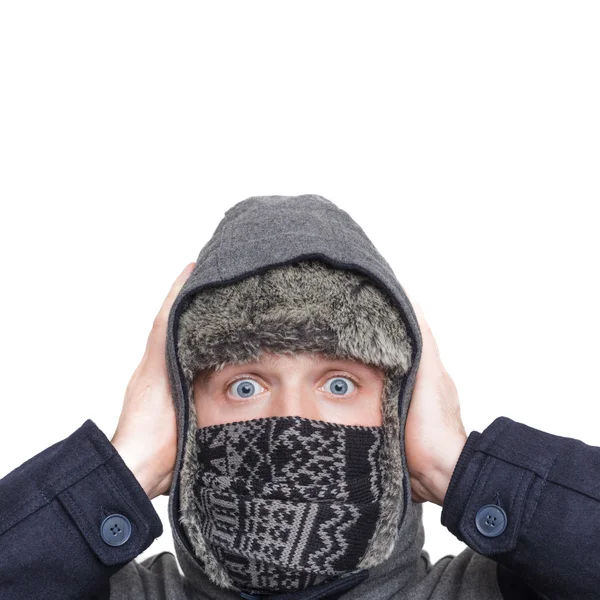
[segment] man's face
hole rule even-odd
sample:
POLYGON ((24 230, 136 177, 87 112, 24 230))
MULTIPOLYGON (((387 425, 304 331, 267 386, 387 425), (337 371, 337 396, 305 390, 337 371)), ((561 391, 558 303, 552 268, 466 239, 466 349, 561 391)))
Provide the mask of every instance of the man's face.
POLYGON ((198 428, 202 427, 274 416, 297 416, 345 425, 382 426, 381 402, 384 380, 383 370, 348 359, 329 359, 317 353, 299 353, 292 355, 278 355, 264 352, 261 360, 241 365, 226 365, 222 371, 211 371, 197 375, 194 380, 194 394, 198 428))

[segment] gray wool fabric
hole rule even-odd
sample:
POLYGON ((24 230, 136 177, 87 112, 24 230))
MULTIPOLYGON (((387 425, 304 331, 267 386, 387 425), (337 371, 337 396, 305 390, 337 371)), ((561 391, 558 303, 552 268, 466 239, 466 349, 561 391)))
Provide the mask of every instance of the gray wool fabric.
POLYGON ((340 278, 351 286, 326 286, 319 297, 318 286, 293 288, 304 296, 297 306, 309 304, 320 318, 309 320, 300 312, 288 311, 286 336, 271 338, 273 351, 306 350, 349 356, 383 366, 386 374, 382 407, 386 432, 397 433, 397 439, 386 439, 384 458, 390 474, 387 484, 386 510, 361 566, 368 569, 369 577, 342 595, 344 600, 367 599, 446 600, 503 600, 496 580, 496 563, 466 547, 458 556, 446 556, 432 565, 423 544, 425 539, 421 504, 412 502, 404 443, 404 429, 423 344, 415 313, 393 270, 351 216, 329 200, 317 195, 248 197, 227 210, 208 242, 201 249, 194 269, 175 300, 168 321, 166 358, 178 429, 177 459, 169 496, 169 517, 177 560, 167 551, 140 562, 132 561, 111 578, 111 599, 227 600, 240 599, 240 593, 228 587, 227 576, 203 543, 197 518, 190 506, 188 493, 193 471, 192 439, 196 428, 191 379, 198 369, 223 367, 223 360, 253 360, 259 348, 268 347, 269 338, 260 339, 261 319, 275 318, 281 324, 285 297, 270 314, 269 294, 259 295, 259 288, 278 294, 277 276, 292 284, 298 268, 309 270, 315 282, 325 282, 331 276, 340 278), (221 323, 204 319, 226 289, 238 289, 238 308, 221 323), (350 297, 338 297, 340 293, 355 293, 350 299, 382 317, 355 323, 332 310, 347 303, 350 297), (263 310, 251 316, 245 309, 243 298, 262 298, 263 310), (221 344, 224 335, 240 343, 221 344), (192 351, 201 340, 203 353, 192 351), (233 356, 223 352, 232 347, 237 349, 233 356))

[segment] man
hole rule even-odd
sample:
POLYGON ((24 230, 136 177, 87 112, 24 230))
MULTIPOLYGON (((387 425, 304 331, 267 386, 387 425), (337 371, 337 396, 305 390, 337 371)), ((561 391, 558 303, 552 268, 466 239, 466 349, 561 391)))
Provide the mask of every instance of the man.
POLYGON ((175 282, 154 323, 144 356, 129 384, 113 443, 89 420, 71 436, 38 454, 0 481, 0 598, 280 599, 393 598, 426 599, 595 598, 600 587, 599 494, 600 449, 499 417, 482 432, 464 433, 456 390, 441 362, 433 336, 417 306, 413 306, 388 265, 350 216, 325 198, 309 196, 251 197, 230 208, 193 265, 189 265, 175 282), (432 565, 423 547, 422 504, 426 500, 442 505, 442 523, 470 547, 432 565), (158 554, 140 563, 134 560, 163 530, 149 499, 169 494, 169 515, 180 572, 172 553, 158 554))

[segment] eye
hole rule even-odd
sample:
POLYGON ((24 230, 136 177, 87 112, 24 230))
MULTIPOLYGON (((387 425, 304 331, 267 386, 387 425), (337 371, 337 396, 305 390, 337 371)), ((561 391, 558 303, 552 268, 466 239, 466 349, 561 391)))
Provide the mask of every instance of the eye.
POLYGON ((326 391, 327 391, 335 395, 345 395, 348 391, 348 381, 351 387, 350 392, 354 391, 355 387, 356 387, 354 383, 350 378, 341 376, 336 376, 329 379, 325 384, 326 391), (331 385, 328 390, 328 383, 332 381, 331 385))
POLYGON ((233 397, 245 399, 251 397, 256 391, 258 386, 261 392, 265 390, 254 380, 247 378, 244 379, 240 379, 235 381, 229 386, 228 390, 234 390, 232 393, 233 397))

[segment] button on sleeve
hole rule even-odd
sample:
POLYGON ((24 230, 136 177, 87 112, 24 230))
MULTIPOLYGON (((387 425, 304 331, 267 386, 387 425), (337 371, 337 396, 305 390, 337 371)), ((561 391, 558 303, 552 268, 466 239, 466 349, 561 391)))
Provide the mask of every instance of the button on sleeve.
POLYGON ((113 514, 104 519, 100 528, 101 536, 104 542, 110 546, 119 546, 124 544, 131 538, 131 523, 125 516, 117 514, 113 514))
POLYGON ((58 498, 73 520, 91 548, 105 566, 128 562, 149 546, 155 538, 162 534, 162 524, 150 500, 137 480, 109 440, 99 428, 90 425, 87 429, 88 439, 96 451, 106 459, 94 470, 58 494, 58 498))
POLYGON ((477 528, 480 533, 487 537, 495 537, 503 533, 507 524, 507 517, 505 511, 499 506, 492 504, 487 504, 479 509, 476 515, 475 522, 477 528))
POLYGON ((110 578, 150 545, 155 538, 162 534, 162 524, 147 495, 107 437, 90 419, 68 437, 48 447, 19 466, 0 480, 0 600, 23 598, 45 598, 49 600, 98 597, 106 592, 110 578), (110 545, 106 540, 119 541, 119 545, 110 545), (103 525, 107 529, 103 538, 103 525))
POLYGON ((600 486, 600 447, 590 446, 578 440, 545 432, 505 417, 498 417, 481 433, 474 431, 469 435, 451 478, 442 508, 441 521, 454 535, 478 553, 492 558, 509 570, 498 570, 499 575, 511 572, 519 576, 528 586, 552 600, 597 598, 600 587, 600 486))
POLYGON ((459 463, 452 476, 443 505, 441 521, 457 537, 481 554, 487 555, 514 550, 522 527, 530 518, 541 483, 560 449, 560 443, 546 443, 538 436, 530 436, 526 444, 511 437, 510 425, 515 422, 506 417, 498 417, 482 433, 472 432, 469 436, 459 463), (497 525, 502 521, 502 529, 495 529, 493 516, 497 525), (540 444, 544 449, 540 453, 540 444), (490 520, 487 516, 492 511, 490 520), (496 534, 489 535, 495 530, 496 534))

